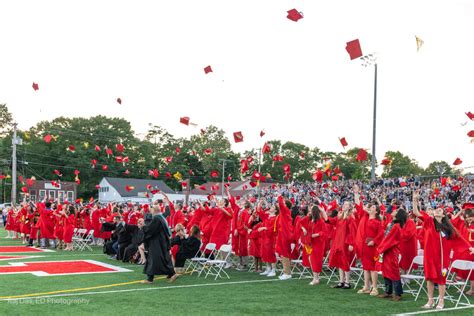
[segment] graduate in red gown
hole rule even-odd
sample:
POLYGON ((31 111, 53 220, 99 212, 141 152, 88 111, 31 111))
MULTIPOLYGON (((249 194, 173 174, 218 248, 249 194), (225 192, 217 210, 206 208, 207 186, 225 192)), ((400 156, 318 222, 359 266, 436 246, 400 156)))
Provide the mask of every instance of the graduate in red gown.
POLYGON ((264 205, 263 199, 258 204, 257 211, 258 215, 262 221, 262 226, 256 230, 261 234, 261 251, 262 261, 266 263, 266 269, 259 275, 264 275, 270 277, 276 277, 276 261, 275 248, 277 232, 276 222, 278 215, 278 211, 276 206, 274 205, 271 206, 268 211, 264 211, 263 207, 264 205))
POLYGON ((15 214, 14 209, 12 208, 10 208, 7 213, 7 221, 5 227, 6 231, 7 229, 7 234, 6 238, 13 238, 15 233, 14 232, 15 214))
POLYGON ((60 214, 63 218, 64 227, 63 232, 63 239, 66 244, 66 248, 63 250, 68 251, 73 251, 73 246, 72 239, 74 231, 75 225, 74 227, 75 221, 75 210, 74 206, 70 205, 60 214))
POLYGON ((382 273, 385 283, 385 293, 377 296, 381 298, 392 298, 393 301, 400 301, 403 293, 400 275, 399 261, 401 237, 402 235, 402 229, 406 222, 407 218, 407 213, 403 207, 398 207, 392 210, 391 214, 392 218, 392 222, 387 227, 384 234, 384 237, 377 249, 382 267, 382 273))
POLYGON ((418 242, 417 229, 414 220, 408 217, 406 222, 402 229, 401 239, 400 246, 400 251, 401 257, 399 265, 403 273, 407 272, 413 260, 417 256, 418 250, 418 242))
MULTIPOLYGON (((466 203, 460 208, 461 210, 453 217, 452 222, 453 226, 459 231, 460 235, 470 243, 471 247, 474 247, 474 203, 466 203)), ((454 250, 453 262, 455 260, 463 260, 474 261, 474 254, 471 254, 467 251, 458 248, 457 246, 454 250)), ((474 296, 474 273, 471 273, 469 280, 470 280, 470 289, 466 293, 467 296, 474 296)), ((459 270, 460 271, 456 271, 457 275, 463 279, 466 279, 468 275, 468 272, 459 270)))
MULTIPOLYGON (((219 250, 221 246, 228 243, 230 234, 231 223, 233 215, 232 207, 231 209, 228 199, 219 200, 218 205, 207 210, 208 213, 212 214, 212 232, 209 241, 211 243, 216 243, 216 249, 219 250)), ((213 195, 212 200, 213 201, 217 200, 213 195)))
POLYGON ((311 269, 313 273, 313 279, 310 283, 311 286, 315 285, 320 283, 319 276, 322 270, 323 263, 326 246, 326 241, 328 232, 326 223, 325 223, 328 218, 326 213, 323 208, 317 203, 310 207, 309 219, 310 219, 307 231, 303 234, 302 241, 305 251, 308 252, 311 269))
POLYGON ((291 245, 294 241, 292 219, 290 211, 292 204, 289 200, 285 200, 281 194, 278 198, 278 203, 279 213, 278 218, 276 223, 277 231, 276 246, 275 250, 279 255, 281 259, 283 266, 283 274, 278 278, 281 280, 286 280, 291 279, 290 263, 291 251, 292 253, 291 245))
POLYGON ((308 251, 309 248, 304 246, 303 240, 308 237, 308 233, 311 220, 311 215, 308 211, 308 207, 304 206, 299 209, 300 214, 295 217, 294 226, 294 236, 296 244, 295 248, 293 250, 292 255, 292 259, 298 259, 301 254, 302 265, 305 267, 310 268, 309 254, 308 251))
POLYGON ((39 223, 40 234, 41 246, 43 248, 47 247, 46 242, 49 241, 49 244, 53 247, 55 247, 54 224, 54 218, 53 211, 51 208, 51 202, 47 201, 44 203, 38 203, 37 208, 39 212, 40 216, 39 223))
POLYGON ((355 255, 354 251, 356 234, 357 229, 352 207, 351 203, 349 201, 345 201, 342 206, 342 210, 338 214, 336 218, 329 218, 329 222, 336 227, 334 238, 332 242, 329 258, 329 266, 332 268, 339 268, 339 283, 334 288, 350 289, 350 267, 355 255))
POLYGON ((249 256, 253 256, 255 264, 255 273, 261 273, 262 271, 261 246, 262 234, 259 230, 260 227, 263 227, 263 224, 257 213, 257 208, 252 213, 249 218, 248 225, 249 229, 248 230, 248 237, 249 243, 248 252, 249 256))
POLYGON ((239 257, 239 264, 236 270, 243 271, 247 269, 248 243, 248 235, 250 214, 249 214, 251 206, 249 201, 244 201, 244 208, 239 208, 236 204, 233 198, 229 194, 229 200, 231 204, 234 214, 235 222, 234 230, 232 236, 233 243, 235 255, 239 257))
POLYGON ((359 294, 369 294, 373 297, 378 295, 377 285, 378 277, 378 272, 376 266, 377 260, 379 256, 377 248, 382 241, 384 235, 384 231, 380 213, 381 213, 380 207, 375 203, 368 204, 368 208, 366 210, 360 200, 358 186, 354 186, 354 199, 357 212, 357 216, 360 220, 358 226, 356 238, 356 252, 358 257, 361 261, 364 272, 364 287, 357 292, 359 294))
POLYGON ((419 196, 419 192, 414 192, 413 197, 413 213, 417 216, 423 218, 424 232, 424 271, 428 292, 428 302, 422 308, 432 308, 434 305, 434 285, 438 284, 439 297, 437 309, 444 309, 444 297, 446 289, 446 278, 450 263, 450 253, 453 248, 458 248, 459 252, 469 249, 469 253, 474 253, 474 249, 459 233, 453 226, 442 208, 437 208, 432 211, 432 215, 418 210, 419 196))

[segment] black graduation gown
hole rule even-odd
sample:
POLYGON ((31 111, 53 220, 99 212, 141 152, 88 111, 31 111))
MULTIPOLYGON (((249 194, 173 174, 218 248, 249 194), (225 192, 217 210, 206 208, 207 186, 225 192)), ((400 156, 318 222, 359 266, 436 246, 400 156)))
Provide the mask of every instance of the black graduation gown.
POLYGON ((144 267, 144 274, 149 275, 166 275, 170 277, 175 274, 170 254, 170 237, 165 220, 161 215, 154 215, 151 222, 143 228, 144 234, 144 241, 147 246, 148 252, 147 260, 144 267))

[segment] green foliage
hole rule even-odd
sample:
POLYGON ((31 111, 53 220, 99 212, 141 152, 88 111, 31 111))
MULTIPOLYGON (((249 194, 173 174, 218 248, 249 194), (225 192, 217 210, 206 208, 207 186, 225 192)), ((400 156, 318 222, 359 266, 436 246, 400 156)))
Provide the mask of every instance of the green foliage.
POLYGON ((382 177, 386 178, 406 176, 419 175, 423 173, 423 169, 421 168, 415 160, 405 155, 398 151, 389 151, 385 153, 385 157, 391 160, 390 164, 384 166, 383 171, 382 177))

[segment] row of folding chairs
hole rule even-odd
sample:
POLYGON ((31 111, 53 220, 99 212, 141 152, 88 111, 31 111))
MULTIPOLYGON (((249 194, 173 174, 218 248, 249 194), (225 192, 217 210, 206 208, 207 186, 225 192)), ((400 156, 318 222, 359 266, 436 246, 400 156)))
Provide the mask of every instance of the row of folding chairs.
POLYGON ((94 230, 89 230, 91 231, 87 232, 87 229, 81 229, 75 228, 74 231, 72 239, 74 249, 80 250, 81 251, 85 251, 83 250, 87 249, 92 252, 92 249, 89 244, 93 241, 93 238, 94 230))
POLYGON ((206 278, 209 276, 213 276, 215 280, 225 277, 230 280, 230 277, 224 269, 227 264, 230 257, 232 253, 232 249, 231 245, 223 244, 217 251, 215 243, 208 243, 204 249, 199 256, 199 251, 195 257, 189 260, 189 264, 185 271, 186 272, 192 274, 197 271, 199 278, 202 274, 206 278))

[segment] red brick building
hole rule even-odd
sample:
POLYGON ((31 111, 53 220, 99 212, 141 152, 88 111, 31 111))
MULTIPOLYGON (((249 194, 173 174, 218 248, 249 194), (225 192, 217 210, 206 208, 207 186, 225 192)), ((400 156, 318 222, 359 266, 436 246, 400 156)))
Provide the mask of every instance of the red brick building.
POLYGON ((74 182, 60 182, 58 187, 53 186, 50 181, 42 181, 36 180, 32 186, 28 188, 29 192, 29 200, 33 202, 42 201, 46 195, 51 199, 54 200, 58 199, 61 203, 62 202, 67 199, 67 201, 72 202, 76 200, 77 194, 77 184, 74 182))

